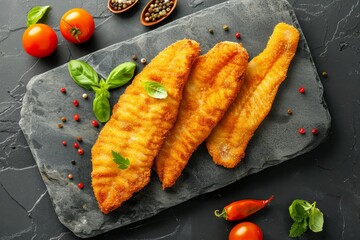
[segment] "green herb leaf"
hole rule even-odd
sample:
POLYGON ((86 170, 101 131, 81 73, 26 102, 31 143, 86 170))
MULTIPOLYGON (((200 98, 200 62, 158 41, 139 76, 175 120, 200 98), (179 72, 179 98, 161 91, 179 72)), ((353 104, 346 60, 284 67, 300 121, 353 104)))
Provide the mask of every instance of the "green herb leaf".
POLYGON ((309 222, 309 228, 314 232, 321 232, 323 229, 324 219, 323 214, 319 209, 314 206, 310 211, 309 222))
POLYGON ((165 99, 168 95, 166 90, 160 83, 153 81, 146 81, 142 83, 144 84, 143 85, 145 90, 148 95, 154 98, 161 99, 165 99))
POLYGON ((136 66, 136 64, 132 62, 126 62, 119 65, 111 71, 106 81, 110 89, 116 88, 121 86, 125 84, 130 80, 133 78, 136 66))
POLYGON ((112 152, 113 160, 117 165, 118 163, 118 168, 123 169, 123 170, 128 168, 130 165, 130 160, 127 158, 122 157, 120 154, 113 151, 112 152))
POLYGON ((96 72, 90 65, 83 61, 79 60, 70 60, 68 64, 68 68, 70 75, 76 84, 77 84, 81 87, 87 90, 91 90, 93 86, 95 86, 99 87, 99 82, 98 75, 96 72))
POLYGON ((307 228, 307 223, 305 219, 303 222, 294 222, 291 227, 289 234, 289 236, 294 238, 297 237, 301 236, 302 234, 306 232, 307 228))
POLYGON ((306 231, 308 227, 314 232, 318 232, 322 231, 324 222, 323 214, 316 206, 316 201, 312 204, 304 200, 294 200, 289 207, 289 211, 291 218, 295 221, 291 227, 289 235, 291 237, 298 237, 306 231))
POLYGON ((292 204, 290 205, 289 210, 290 215, 293 220, 297 222, 302 222, 304 218, 308 216, 308 212, 307 211, 312 208, 311 204, 306 201, 302 200, 294 200, 292 204))
POLYGON ((99 121, 103 123, 108 121, 110 118, 111 111, 110 104, 108 96, 110 96, 110 93, 106 90, 99 90, 99 94, 98 92, 96 92, 94 101, 93 102, 93 111, 96 117, 99 121))
POLYGON ((27 18, 27 27, 31 26, 31 25, 35 24, 44 16, 46 12, 50 7, 50 5, 46 5, 48 6, 36 6, 31 9, 28 13, 27 18))

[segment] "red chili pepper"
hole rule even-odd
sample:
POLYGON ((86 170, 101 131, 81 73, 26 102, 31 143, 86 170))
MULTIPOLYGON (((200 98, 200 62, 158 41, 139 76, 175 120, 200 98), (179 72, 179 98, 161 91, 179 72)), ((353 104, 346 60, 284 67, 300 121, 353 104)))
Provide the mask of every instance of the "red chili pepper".
POLYGON ((275 196, 271 196, 269 199, 265 200, 258 200, 248 199, 236 201, 224 207, 221 214, 219 210, 215 210, 215 216, 224 218, 225 219, 230 221, 243 219, 251 215, 260 210, 266 206, 271 202, 274 197, 275 196))

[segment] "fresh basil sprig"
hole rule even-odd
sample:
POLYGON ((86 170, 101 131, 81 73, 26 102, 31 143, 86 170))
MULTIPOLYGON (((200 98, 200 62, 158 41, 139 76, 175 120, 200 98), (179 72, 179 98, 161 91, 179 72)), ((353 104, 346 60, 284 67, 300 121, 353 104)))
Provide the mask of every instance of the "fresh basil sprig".
POLYGON ((98 86, 99 88, 99 82, 98 75, 94 69, 87 63, 83 61, 79 60, 70 60, 68 64, 68 68, 70 75, 76 84, 83 88, 87 90, 91 90, 93 86, 98 86))
POLYGON ((154 98, 161 99, 165 99, 168 95, 166 90, 159 82, 151 81, 146 81, 142 83, 144 84, 143 85, 145 90, 148 95, 154 98))
POLYGON ((127 83, 134 75, 136 64, 131 62, 126 62, 121 64, 111 71, 108 78, 106 80, 102 79, 99 80, 98 74, 96 72, 90 65, 83 61, 79 60, 71 60, 68 64, 69 73, 72 78, 76 84, 83 88, 87 90, 93 90, 95 93, 95 97, 93 103, 93 111, 97 119, 101 122, 106 122, 109 120, 111 112, 110 103, 109 101, 110 95, 109 89, 120 87, 127 83))
POLYGON ((123 170, 127 169, 130 165, 130 160, 127 158, 122 157, 119 153, 112 151, 113 160, 117 165, 118 163, 118 168, 122 169, 123 170))
POLYGON ((106 82, 109 87, 109 89, 112 89, 125 84, 133 77, 135 69, 135 63, 131 62, 126 62, 122 64, 121 64, 112 70, 109 75, 106 81, 106 82))
POLYGON ((294 221, 291 227, 289 234, 290 237, 298 237, 305 233, 309 227, 311 231, 316 232, 322 232, 323 228, 324 221, 323 214, 316 206, 316 202, 311 204, 304 200, 300 200, 298 199, 293 201, 289 208, 289 212, 291 217, 294 221))
POLYGON ((50 5, 46 5, 48 6, 36 6, 29 10, 27 17, 27 27, 31 26, 31 25, 35 24, 44 16, 46 12, 50 7, 50 5))

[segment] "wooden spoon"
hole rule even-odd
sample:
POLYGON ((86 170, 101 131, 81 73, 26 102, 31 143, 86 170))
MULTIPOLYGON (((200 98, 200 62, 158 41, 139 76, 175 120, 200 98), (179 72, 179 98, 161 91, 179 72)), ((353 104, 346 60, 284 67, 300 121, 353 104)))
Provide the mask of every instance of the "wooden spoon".
MULTIPOLYGON (((115 14, 124 12, 128 10, 134 6, 139 0, 134 0, 134 2, 129 5, 125 8, 120 8, 122 9, 116 10, 113 8, 111 4, 112 0, 108 0, 108 5, 107 5, 109 10, 114 13, 115 13, 115 14)), ((126 2, 127 1, 123 2, 126 3, 126 2)), ((129 1, 132 2, 131 0, 129 1)))
POLYGON ((154 20, 151 19, 151 17, 148 17, 144 15, 148 12, 148 10, 151 4, 155 4, 155 0, 151 0, 144 8, 140 16, 140 20, 143 25, 146 26, 151 26, 156 24, 162 21, 168 17, 173 11, 175 8, 177 4, 177 0, 163 0, 162 4, 166 3, 164 4, 168 3, 173 2, 173 5, 170 7, 169 5, 170 10, 169 11, 163 10, 161 11, 165 11, 165 14, 159 18, 157 18, 154 20))

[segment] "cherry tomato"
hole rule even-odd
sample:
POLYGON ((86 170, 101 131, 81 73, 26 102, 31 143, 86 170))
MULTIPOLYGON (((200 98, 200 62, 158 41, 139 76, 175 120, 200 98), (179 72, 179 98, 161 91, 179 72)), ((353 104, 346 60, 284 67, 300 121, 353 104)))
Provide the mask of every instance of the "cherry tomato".
POLYGON ((229 240, 262 240, 263 238, 263 234, 260 228, 256 224, 249 222, 242 222, 233 227, 233 228, 230 232, 229 236, 229 240))
POLYGON ((66 12, 62 17, 60 21, 60 31, 64 38, 70 42, 77 44, 78 43, 82 43, 90 39, 94 32, 95 24, 93 18, 86 10, 79 8, 74 8, 66 12))
POLYGON ((22 38, 22 42, 24 50, 30 55, 36 57, 42 58, 48 56, 55 51, 58 43, 58 39, 56 34, 54 30, 50 26, 43 24, 38 23, 30 26, 25 31, 22 38))

